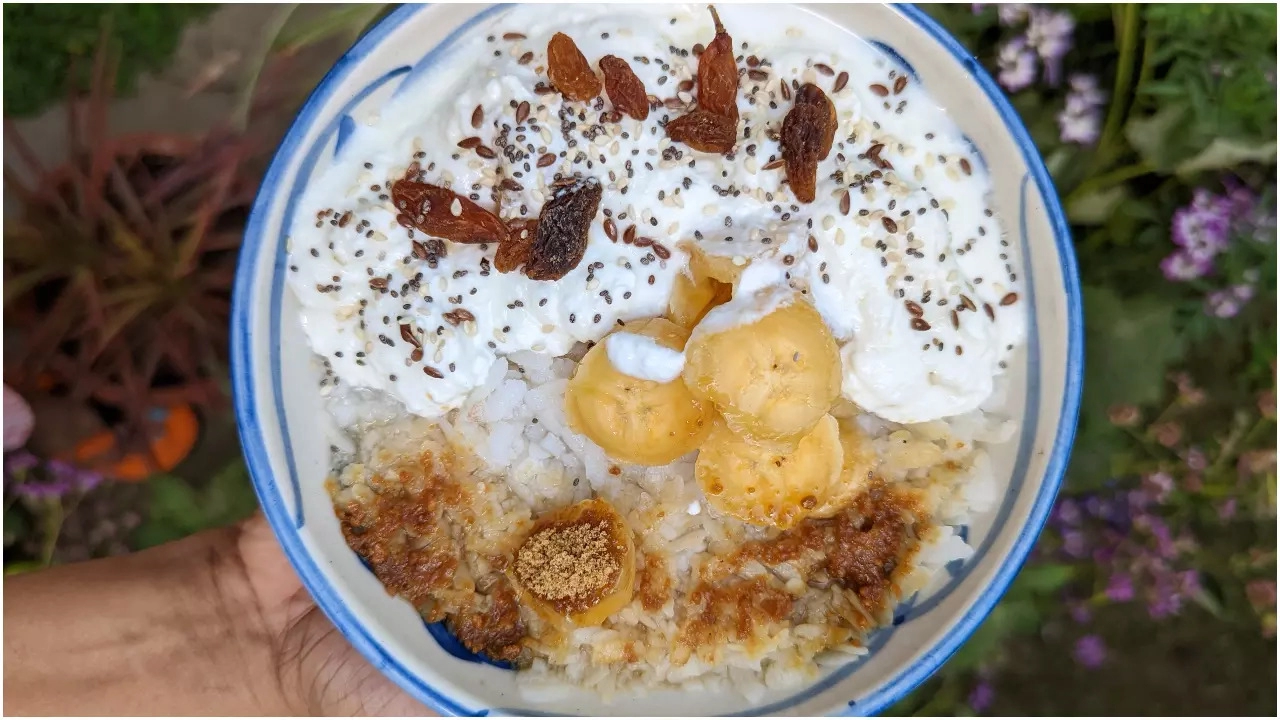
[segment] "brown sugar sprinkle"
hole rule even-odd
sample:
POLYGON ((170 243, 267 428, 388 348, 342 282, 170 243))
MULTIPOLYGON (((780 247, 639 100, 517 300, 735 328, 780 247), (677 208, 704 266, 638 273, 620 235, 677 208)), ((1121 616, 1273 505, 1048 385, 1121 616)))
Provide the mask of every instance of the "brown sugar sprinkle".
POLYGON ((962 171, 966 175, 972 175, 972 168, 969 160, 965 158, 961 158, 959 161, 959 165, 962 171))
POLYGON ((908 83, 908 78, 904 75, 899 75, 894 83, 893 90, 894 95, 900 94, 906 87, 908 83))
POLYGON ((477 105, 471 116, 471 124, 473 128, 479 128, 483 122, 484 116, 482 105, 477 105))
POLYGON ((606 235, 611 241, 616 243, 618 239, 616 225, 611 218, 607 218, 603 223, 603 227, 606 235))
POLYGON ((1008 306, 1017 302, 1019 298, 1016 292, 1010 292, 1001 298, 999 305, 1004 306, 1008 306))
POLYGON ((472 136, 463 139, 457 143, 457 147, 465 149, 473 149, 479 147, 483 142, 481 138, 477 136, 472 136))
POLYGON ((514 572, 521 585, 530 593, 552 604, 558 611, 568 614, 585 611, 595 605, 616 583, 622 571, 620 561, 625 554, 614 535, 609 519, 590 510, 574 521, 550 525, 534 532, 515 553, 514 572))
POLYGON ((513 41, 522 40, 527 38, 527 36, 521 33, 515 32, 509 32, 502 35, 503 39, 509 41, 513 41))
POLYGON ((848 215, 851 208, 851 197, 849 192, 846 189, 842 194, 839 204, 839 209, 842 215, 848 215))
POLYGON ((830 66, 823 63, 816 63, 813 67, 819 72, 826 76, 830 77, 835 75, 834 70, 830 66))
POLYGON ((540 168, 545 168, 555 163, 556 159, 556 155, 552 153, 546 153, 538 158, 536 165, 540 168))
POLYGON ((919 317, 916 317, 911 320, 911 326, 913 330, 920 331, 926 331, 931 329, 931 325, 926 321, 919 317))
POLYGON ((832 93, 837 93, 846 87, 849 79, 849 75, 847 71, 842 71, 838 74, 832 89, 832 93))
POLYGON ((523 124, 530 114, 530 105, 528 101, 521 101, 516 110, 515 119, 517 125, 523 124))
POLYGON ((891 218, 886 216, 881 218, 883 227, 890 233, 896 233, 898 229, 897 223, 891 218))
POLYGON ((430 377, 438 379, 441 379, 445 376, 440 371, 433 367, 429 366, 424 366, 424 373, 430 377))
POLYGON ((462 323, 475 320, 475 316, 469 311, 463 308, 458 308, 454 310, 443 314, 444 319, 455 327, 461 325, 462 323))
POLYGON ((906 308, 911 315, 915 318, 922 318, 924 313, 923 308, 917 303, 911 300, 906 300, 905 303, 906 308))
POLYGON ((764 170, 775 170, 784 167, 785 163, 784 159, 776 159, 765 164, 762 168, 764 170))
POLYGON ((525 65, 532 61, 534 57, 534 53, 532 51, 528 51, 523 54, 518 60, 518 64, 525 65))
POLYGON ((494 150, 484 145, 481 145, 475 148, 476 154, 485 159, 494 159, 497 155, 494 150))
POLYGON ((889 95, 889 89, 884 85, 876 83, 870 85, 870 90, 878 96, 885 97, 889 95))

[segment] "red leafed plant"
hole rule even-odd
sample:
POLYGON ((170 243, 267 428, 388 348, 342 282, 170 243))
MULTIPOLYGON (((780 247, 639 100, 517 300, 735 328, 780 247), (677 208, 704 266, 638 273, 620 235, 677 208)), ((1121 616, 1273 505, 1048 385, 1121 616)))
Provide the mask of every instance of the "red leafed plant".
POLYGON ((154 134, 112 135, 106 121, 114 73, 105 44, 96 57, 89 96, 68 101, 67 162, 45 169, 6 118, 5 182, 22 204, 22 213, 4 223, 4 307, 7 328, 13 329, 5 365, 6 382, 30 391, 49 390, 94 406, 117 435, 116 452, 148 452, 148 411, 180 404, 200 407, 224 403, 228 322, 237 251, 257 180, 249 166, 261 145, 226 122, 201 137, 154 134))

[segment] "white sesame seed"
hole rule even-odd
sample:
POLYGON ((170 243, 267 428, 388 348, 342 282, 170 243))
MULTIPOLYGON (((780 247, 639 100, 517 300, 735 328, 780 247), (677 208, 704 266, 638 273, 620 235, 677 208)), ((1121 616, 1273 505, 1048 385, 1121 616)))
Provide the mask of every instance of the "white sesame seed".
POLYGON ((835 242, 837 246, 841 246, 844 244, 846 237, 843 228, 837 228, 835 234, 835 242))
POLYGON ((450 211, 453 216, 456 217, 460 216, 462 212, 462 206, 460 201, 458 198, 454 198, 450 206, 450 211))
POLYGON ((740 267, 744 266, 748 263, 748 259, 743 256, 739 255, 732 257, 731 261, 733 265, 740 267))
POLYGON ((833 227, 835 223, 835 218, 829 214, 824 217, 822 221, 822 225, 824 229, 829 230, 833 227))
POLYGON ((718 214, 718 206, 714 204, 706 204, 703 209, 703 215, 708 217, 718 214))
POLYGON ((475 321, 470 320, 463 322, 462 326, 464 333, 469 336, 475 336, 478 332, 478 327, 475 321))

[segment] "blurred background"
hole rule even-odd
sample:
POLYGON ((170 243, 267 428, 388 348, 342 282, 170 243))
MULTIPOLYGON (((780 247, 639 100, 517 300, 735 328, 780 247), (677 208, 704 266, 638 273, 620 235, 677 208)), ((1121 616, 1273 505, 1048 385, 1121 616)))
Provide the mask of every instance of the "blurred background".
MULTIPOLYGON (((1070 217, 1084 285, 1088 374, 1078 436, 1064 490, 1032 558, 1000 605, 942 670, 890 713, 904 715, 998 714, 1271 715, 1276 713, 1276 7, 1272 5, 963 5, 924 7, 959 38, 1005 88, 1046 159, 1070 217)), ((237 250, 258 182, 292 116, 331 64, 389 5, 4 5, 4 568, 6 575, 140 549, 244 517, 257 507, 236 440, 227 376, 227 323, 237 250)))

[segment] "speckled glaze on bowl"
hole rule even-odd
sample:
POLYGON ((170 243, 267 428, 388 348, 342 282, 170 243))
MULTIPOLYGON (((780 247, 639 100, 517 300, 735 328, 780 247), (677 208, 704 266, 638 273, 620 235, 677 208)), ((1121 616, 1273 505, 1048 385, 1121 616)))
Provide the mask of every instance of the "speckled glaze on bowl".
MULTIPOLYGON (((875 714, 925 679, 964 642, 1000 598, 1034 544, 1059 488, 1074 434, 1083 367, 1080 292, 1068 228, 1053 185, 1023 125, 992 79, 956 41, 915 7, 875 5, 796 5, 794 12, 811 14, 877 44, 930 92, 971 139, 992 174, 996 204, 1010 239, 1020 245, 1031 312, 1027 346, 1012 359, 1008 411, 1021 424, 1014 440, 990 451, 1003 496, 997 506, 962 531, 977 551, 969 561, 954 563, 932 589, 899 607, 893 625, 872 635, 869 655, 835 669, 808 686, 769 694, 756 704, 735 695, 665 691, 608 705, 586 691, 545 706, 521 700, 512 671, 484 662, 463 650, 441 625, 426 625, 408 604, 389 595, 344 542, 324 486, 332 430, 317 390, 319 376, 298 318, 298 302, 285 288, 285 237, 306 184, 321 173, 353 129, 419 73, 444 59, 458 38, 487 31, 505 9, 501 6, 401 6, 370 31, 334 66, 300 112, 271 165, 253 209, 240 257, 232 323, 232 375, 239 428, 247 462, 263 507, 290 560, 324 612, 366 658, 411 694, 441 714, 564 715, 875 714)), ((727 25, 744 6, 720 6, 727 25)))

